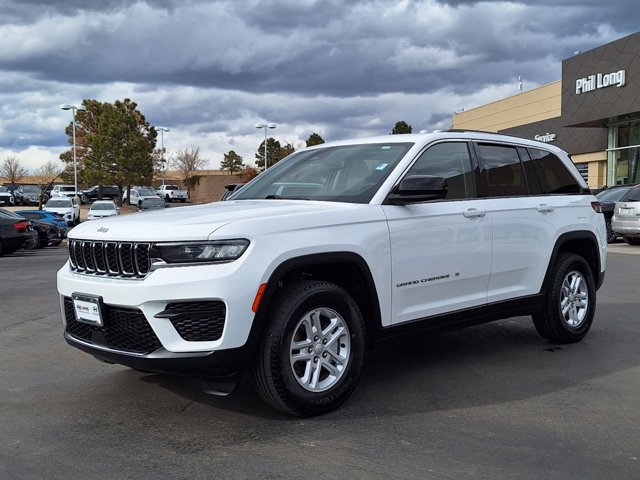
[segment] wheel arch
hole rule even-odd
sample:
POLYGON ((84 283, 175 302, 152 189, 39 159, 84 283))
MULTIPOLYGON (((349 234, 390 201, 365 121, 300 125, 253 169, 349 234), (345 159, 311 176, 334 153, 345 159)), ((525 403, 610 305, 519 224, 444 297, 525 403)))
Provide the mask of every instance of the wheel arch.
POLYGON ((339 286, 348 292, 356 302, 360 309, 364 319, 367 336, 367 343, 371 344, 376 327, 381 321, 380 304, 374 280, 368 265, 362 257, 352 252, 329 252, 302 256, 289 259, 280 264, 271 275, 268 281, 253 322, 251 335, 257 342, 269 321, 269 312, 278 299, 278 295, 284 286, 299 279, 311 279, 328 281, 339 286))
POLYGON ((601 271, 602 260, 600 256, 600 251, 598 247, 598 241, 594 233, 590 231, 572 231, 560 235, 555 244, 551 255, 544 279, 542 290, 543 294, 547 290, 555 264, 560 253, 574 253, 583 257, 590 267, 596 283, 596 290, 600 288, 604 280, 604 272, 601 271))

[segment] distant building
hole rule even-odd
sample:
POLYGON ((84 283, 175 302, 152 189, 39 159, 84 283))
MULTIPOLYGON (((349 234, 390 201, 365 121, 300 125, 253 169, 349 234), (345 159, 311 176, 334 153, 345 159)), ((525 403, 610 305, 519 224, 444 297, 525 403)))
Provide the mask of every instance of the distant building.
POLYGON ((482 106, 454 114, 452 123, 453 128, 491 131, 544 141, 555 145, 567 151, 591 187, 628 183, 640 183, 640 32, 565 59, 562 63, 562 80, 482 106))

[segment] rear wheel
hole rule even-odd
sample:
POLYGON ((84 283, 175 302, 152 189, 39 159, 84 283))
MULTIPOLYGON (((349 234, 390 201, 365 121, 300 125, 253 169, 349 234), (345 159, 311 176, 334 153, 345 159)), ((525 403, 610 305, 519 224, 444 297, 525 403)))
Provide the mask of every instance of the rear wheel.
POLYGON ((278 409, 295 415, 307 417, 326 413, 338 407, 349 397, 356 385, 360 375, 364 358, 365 345, 363 317, 356 303, 344 289, 331 283, 322 281, 300 281, 286 287, 271 314, 271 322, 267 328, 253 370, 257 391, 266 403, 278 409))
POLYGON ((546 339, 555 343, 574 343, 580 341, 588 332, 591 326, 595 312, 596 298, 595 282, 590 267, 582 257, 574 254, 566 253, 560 253, 554 267, 546 293, 545 304, 543 310, 533 315, 533 322, 539 334, 546 339))

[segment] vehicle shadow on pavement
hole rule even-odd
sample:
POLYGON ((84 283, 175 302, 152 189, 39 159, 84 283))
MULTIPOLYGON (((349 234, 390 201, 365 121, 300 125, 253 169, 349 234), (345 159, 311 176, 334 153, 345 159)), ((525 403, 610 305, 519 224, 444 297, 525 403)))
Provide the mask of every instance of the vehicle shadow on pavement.
MULTIPOLYGON (((595 323, 592 332, 580 343, 568 345, 550 344, 536 333, 529 316, 511 319, 451 332, 418 335, 379 346, 368 354, 360 382, 351 398, 339 409, 325 416, 363 417, 373 415, 406 415, 498 404, 536 397, 580 385, 595 378, 640 365, 640 360, 630 346, 640 344, 640 331, 620 332, 595 323)), ((263 404, 253 387, 250 374, 244 373, 235 392, 226 397, 211 396, 202 392, 198 378, 173 376, 161 374, 143 374, 140 380, 154 384, 190 400, 219 410, 268 419, 294 419, 263 404)))

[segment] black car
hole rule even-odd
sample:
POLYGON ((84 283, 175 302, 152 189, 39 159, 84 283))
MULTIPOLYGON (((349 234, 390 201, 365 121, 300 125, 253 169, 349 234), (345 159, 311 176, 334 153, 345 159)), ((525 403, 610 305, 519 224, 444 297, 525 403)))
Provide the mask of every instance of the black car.
POLYGON ((608 187, 596 194, 596 198, 599 200, 607 229, 607 243, 613 243, 617 238, 617 234, 611 229, 611 219, 613 215, 616 201, 621 201, 626 194, 637 184, 625 184, 621 185, 616 185, 608 187))
MULTIPOLYGON (((21 205, 39 205, 41 190, 37 185, 20 185, 15 189, 13 193, 15 198, 15 203, 21 205)), ((46 194, 43 200, 43 204, 48 200, 48 196, 46 194)))
MULTIPOLYGON (((94 201, 99 198, 99 190, 100 186, 97 185, 81 192, 81 199, 82 203, 89 203, 94 201)), ((102 186, 102 199, 107 200, 116 200, 118 197, 118 186, 102 186)))
POLYGON ((12 253, 21 248, 33 248, 37 241, 37 237, 30 221, 24 218, 6 215, 0 212, 0 256, 12 253))
POLYGON ((138 208, 142 211, 148 210, 163 209, 169 206, 165 201, 165 200, 159 197, 150 197, 148 198, 144 198, 140 203, 138 208))
POLYGON ((55 224, 34 219, 30 219, 14 212, 0 208, 0 217, 12 218, 29 222, 36 235, 35 241, 29 243, 23 247, 27 249, 34 248, 42 248, 48 245, 58 246, 64 237, 64 232, 55 224))

